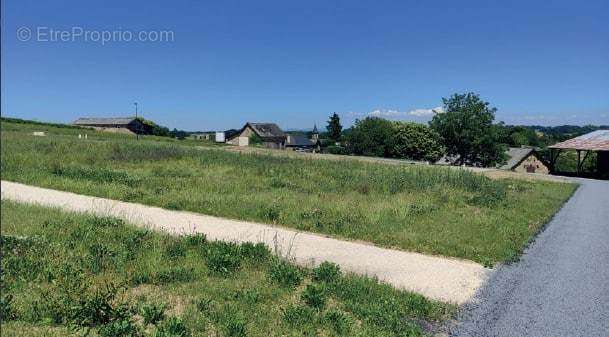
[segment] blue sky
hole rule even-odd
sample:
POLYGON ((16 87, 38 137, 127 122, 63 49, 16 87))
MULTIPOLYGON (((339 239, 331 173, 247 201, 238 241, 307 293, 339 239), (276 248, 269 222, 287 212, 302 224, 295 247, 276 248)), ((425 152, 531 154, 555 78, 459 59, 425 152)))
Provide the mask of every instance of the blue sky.
POLYGON ((609 1, 350 1, 136 1, 50 1, 8 0, 2 2, 2 115, 47 121, 68 122, 82 116, 121 116, 133 114, 133 102, 138 101, 144 116, 165 125, 190 130, 224 129, 241 126, 245 121, 273 121, 285 128, 310 128, 314 122, 322 126, 332 112, 338 112, 346 125, 369 114, 397 119, 427 121, 432 109, 441 105, 441 98, 456 92, 474 91, 498 108, 497 120, 520 124, 609 124, 609 1), (173 41, 121 41, 116 34, 147 32, 165 31, 173 34, 173 41), (114 32, 114 40, 103 44, 93 33, 103 31, 114 32), (73 34, 66 42, 49 38, 50 30, 73 34), (16 32, 24 27, 32 33, 27 41, 20 41, 16 32), (90 31, 87 39, 74 33, 90 31))

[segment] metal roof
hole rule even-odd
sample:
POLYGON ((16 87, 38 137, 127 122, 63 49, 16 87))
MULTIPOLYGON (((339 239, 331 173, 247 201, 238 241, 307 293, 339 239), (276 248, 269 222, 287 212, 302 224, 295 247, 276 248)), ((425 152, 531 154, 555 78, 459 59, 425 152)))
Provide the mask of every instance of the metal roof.
POLYGON ((530 155, 536 151, 532 148, 522 147, 519 148, 515 147, 511 147, 504 153, 509 157, 506 164, 505 164, 499 168, 503 169, 510 170, 516 167, 525 159, 530 155))
POLYGON ((91 126, 100 125, 127 125, 136 119, 133 117, 121 117, 117 118, 80 118, 72 124, 79 125, 87 125, 91 126))
POLYGON ((549 146, 549 148, 560 149, 570 149, 592 151, 609 151, 609 130, 597 130, 565 141, 549 146))

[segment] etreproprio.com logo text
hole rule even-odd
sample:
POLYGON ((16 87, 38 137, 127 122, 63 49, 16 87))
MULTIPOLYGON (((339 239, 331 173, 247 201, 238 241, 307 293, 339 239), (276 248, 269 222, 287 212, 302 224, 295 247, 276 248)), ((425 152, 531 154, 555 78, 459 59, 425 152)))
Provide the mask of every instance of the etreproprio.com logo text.
POLYGON ((23 26, 17 29, 16 34, 17 40, 23 42, 33 41, 38 42, 89 42, 103 44, 121 42, 173 42, 175 38, 175 33, 171 30, 144 30, 136 31, 120 29, 108 30, 92 30, 77 26, 71 27, 68 29, 55 29, 50 27, 40 26, 32 28, 23 26))

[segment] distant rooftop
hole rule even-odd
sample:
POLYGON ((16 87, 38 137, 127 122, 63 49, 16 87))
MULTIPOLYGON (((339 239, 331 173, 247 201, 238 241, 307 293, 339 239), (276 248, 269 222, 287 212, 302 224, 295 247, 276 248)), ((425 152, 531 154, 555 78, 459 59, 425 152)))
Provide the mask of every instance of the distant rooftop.
POLYGON ((306 135, 297 134, 293 134, 295 135, 288 135, 287 137, 286 146, 301 147, 310 147, 315 146, 315 142, 314 144, 306 135))
POLYGON ((500 167, 502 169, 510 170, 516 167, 525 159, 532 153, 534 152, 534 148, 522 147, 511 147, 506 151, 506 155, 509 157, 506 164, 500 167))
POLYGON ((609 130, 597 130, 565 141, 549 146, 549 148, 558 149, 569 149, 591 151, 609 151, 609 130))
POLYGON ((80 118, 72 124, 79 125, 93 126, 98 125, 127 125, 136 119, 133 117, 120 117, 116 118, 80 118))

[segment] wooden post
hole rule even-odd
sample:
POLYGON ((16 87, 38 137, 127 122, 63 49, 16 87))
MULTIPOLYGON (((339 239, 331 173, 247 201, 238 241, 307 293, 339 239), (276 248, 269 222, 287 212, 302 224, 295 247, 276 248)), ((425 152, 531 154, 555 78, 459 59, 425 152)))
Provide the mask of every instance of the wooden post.
POLYGON ((580 150, 576 150, 577 152, 577 173, 579 176, 580 172, 580 162, 581 152, 580 150))

